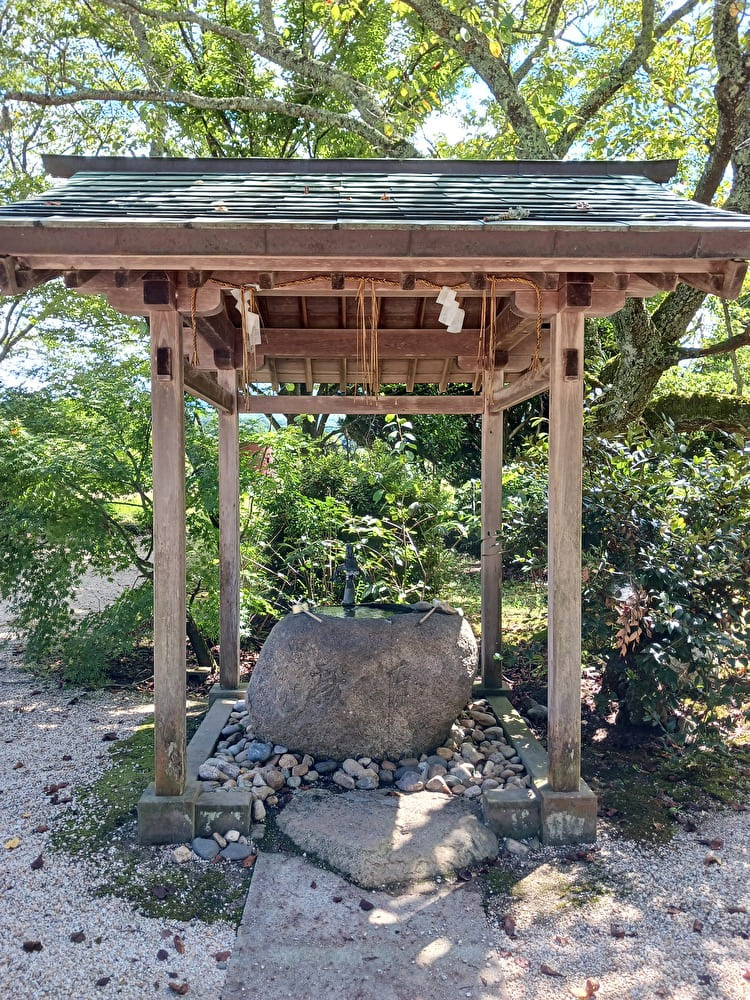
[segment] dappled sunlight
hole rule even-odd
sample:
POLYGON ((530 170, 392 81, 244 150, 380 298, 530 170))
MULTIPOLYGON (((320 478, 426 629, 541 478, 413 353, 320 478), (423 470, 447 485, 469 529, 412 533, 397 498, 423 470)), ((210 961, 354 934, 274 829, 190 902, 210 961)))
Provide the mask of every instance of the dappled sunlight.
POLYGON ((437 937, 418 952, 414 961, 420 966, 426 966, 431 965, 440 959, 449 955, 454 946, 452 941, 446 937, 437 937))

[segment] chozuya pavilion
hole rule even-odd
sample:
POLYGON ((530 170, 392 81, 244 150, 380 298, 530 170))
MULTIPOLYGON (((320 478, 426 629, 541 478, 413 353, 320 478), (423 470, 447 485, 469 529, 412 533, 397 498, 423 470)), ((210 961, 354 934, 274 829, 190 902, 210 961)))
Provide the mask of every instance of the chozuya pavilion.
POLYGON ((218 408, 221 590, 221 688, 233 692, 239 685, 238 414, 331 411, 332 398, 312 394, 316 384, 338 385, 335 413, 478 413, 482 415, 482 601, 481 676, 485 693, 497 692, 502 682, 495 659, 500 631, 500 521, 503 409, 543 391, 549 391, 549 719, 547 768, 536 783, 546 841, 563 843, 592 837, 597 803, 580 776, 581 578, 581 478, 584 319, 616 312, 629 296, 647 297, 684 283, 727 299, 738 295, 750 253, 750 219, 679 198, 662 186, 675 172, 676 162, 522 162, 353 160, 231 160, 50 157, 44 165, 59 181, 44 194, 0 208, 0 291, 11 296, 60 276, 79 293, 105 295, 116 311, 148 317, 151 334, 155 572, 155 784, 142 811, 142 837, 170 841, 191 836, 195 805, 185 740, 185 529, 183 392, 194 394, 218 408), (449 330, 439 319, 438 293, 447 285, 460 307, 449 330), (280 384, 303 383, 307 394, 276 399, 280 384), (416 384, 437 385, 437 395, 413 395, 416 384), (472 395, 448 395, 456 383, 473 385, 472 395), (384 384, 404 387, 400 395, 382 395, 384 384), (252 391, 258 383, 272 386, 270 396, 252 391))

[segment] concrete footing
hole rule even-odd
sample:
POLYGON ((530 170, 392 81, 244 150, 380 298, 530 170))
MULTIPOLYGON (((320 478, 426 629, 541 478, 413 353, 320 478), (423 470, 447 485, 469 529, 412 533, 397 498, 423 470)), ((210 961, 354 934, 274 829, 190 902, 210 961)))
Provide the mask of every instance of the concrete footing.
MULTIPOLYGON (((556 792, 548 784, 546 752, 506 697, 488 693, 487 697, 509 741, 515 748, 530 778, 530 788, 491 789, 482 794, 484 819, 496 835, 518 839, 538 837, 546 846, 593 842, 596 836, 597 799, 583 780, 576 792, 556 792)), ((244 698, 244 689, 227 690, 215 685, 209 695, 209 710, 188 747, 186 788, 182 796, 157 796, 151 784, 138 802, 138 837, 142 844, 178 843, 189 841, 196 835, 207 836, 234 828, 247 835, 251 828, 252 795, 243 791, 204 791, 198 779, 198 768, 212 753, 236 701, 244 698)))
POLYGON ((547 754, 543 747, 535 738, 524 721, 506 697, 488 694, 487 698, 509 741, 515 748, 530 778, 530 789, 514 789, 492 790, 482 793, 483 810, 486 821, 497 835, 521 839, 536 836, 546 845, 555 846, 579 843, 590 843, 596 839, 597 798, 585 782, 581 781, 577 792, 557 792, 550 787, 548 781, 547 754))
POLYGON ((180 843, 190 841, 197 835, 210 835, 214 832, 222 833, 233 828, 245 833, 250 831, 251 793, 239 791, 217 792, 203 790, 197 776, 200 765, 211 756, 235 703, 244 697, 244 689, 228 690, 215 685, 209 695, 209 710, 187 747, 186 780, 184 794, 177 796, 157 796, 152 783, 138 801, 138 839, 141 844, 180 843))

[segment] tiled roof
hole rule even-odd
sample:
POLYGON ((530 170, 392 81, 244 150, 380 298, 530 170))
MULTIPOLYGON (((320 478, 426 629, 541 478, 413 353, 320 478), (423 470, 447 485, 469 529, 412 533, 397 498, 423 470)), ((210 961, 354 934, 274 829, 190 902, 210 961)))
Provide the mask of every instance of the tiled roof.
POLYGON ((441 161, 432 161, 432 172, 421 163, 419 172, 384 168, 384 161, 373 161, 372 174, 362 162, 354 173, 343 169, 322 173, 320 160, 312 170, 301 160, 298 168, 287 166, 284 172, 234 169, 222 172, 221 160, 204 170, 198 160, 193 171, 187 162, 170 171, 168 160, 151 171, 141 162, 137 170, 81 170, 48 191, 23 202, 0 207, 0 225, 32 223, 64 224, 84 227, 89 224, 150 225, 294 224, 305 226, 536 228, 541 227, 611 229, 628 228, 749 229, 750 218, 702 205, 677 196, 639 172, 627 175, 618 163, 616 172, 606 173, 606 163, 595 173, 583 174, 570 165, 570 174, 560 173, 566 164, 553 163, 545 175, 543 164, 534 164, 534 171, 503 174, 466 164, 460 173, 441 171, 441 161))

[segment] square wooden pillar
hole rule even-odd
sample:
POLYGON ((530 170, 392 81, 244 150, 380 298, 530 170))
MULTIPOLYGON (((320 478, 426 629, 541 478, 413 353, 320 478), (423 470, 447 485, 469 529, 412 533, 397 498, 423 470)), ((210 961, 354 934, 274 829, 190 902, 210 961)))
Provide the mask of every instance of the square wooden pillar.
POLYGON ((581 540, 584 316, 582 312, 563 312, 553 318, 551 326, 551 358, 549 422, 548 591, 548 740, 549 784, 557 792, 579 791, 580 780, 581 734, 581 540))
POLYGON ((501 539, 502 513, 503 413, 490 413, 490 405, 496 391, 502 389, 504 378, 503 373, 485 374, 484 383, 485 408, 482 417, 481 464, 481 638, 480 663, 483 688, 491 691, 502 689, 503 683, 501 664, 494 656, 501 651, 501 629, 502 543, 501 539))
MULTIPOLYGON (((240 639, 239 622, 240 600, 240 534, 239 511, 239 418, 237 405, 230 414, 219 409, 218 419, 219 479, 219 549, 220 571, 220 688, 237 690, 240 682, 240 639)), ((236 373, 233 368, 218 371, 218 384, 230 392, 235 399, 237 390, 236 373)))
POLYGON ((186 763, 186 619, 185 564, 185 453, 182 318, 175 309, 150 312, 152 387, 154 582, 154 663, 155 793, 160 796, 182 795, 185 785, 186 763))

